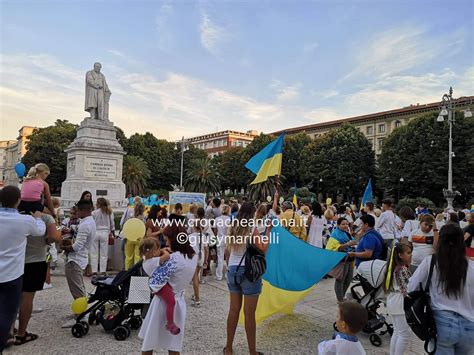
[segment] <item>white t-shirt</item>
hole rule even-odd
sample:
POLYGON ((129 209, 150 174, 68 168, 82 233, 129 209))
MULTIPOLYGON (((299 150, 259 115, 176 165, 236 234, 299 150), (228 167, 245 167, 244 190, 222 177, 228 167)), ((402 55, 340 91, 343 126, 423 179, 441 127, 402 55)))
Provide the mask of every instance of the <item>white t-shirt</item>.
POLYGON ((217 217, 215 221, 216 221, 217 230, 218 242, 217 240, 218 245, 217 246, 222 248, 225 247, 226 238, 230 224, 230 216, 226 215, 220 215, 222 216, 217 217))
POLYGON ((398 235, 398 228, 395 219, 395 215, 392 210, 384 211, 376 221, 375 229, 381 234, 384 239, 396 239, 398 235))
POLYGON ((420 265, 424 258, 434 253, 434 249, 433 245, 434 237, 433 232, 431 231, 427 233, 422 232, 421 229, 417 229, 408 239, 413 244, 412 261, 412 265, 416 266, 420 265))
MULTIPOLYGON (((449 298, 443 293, 442 289, 438 283, 438 271, 436 265, 433 271, 429 292, 431 299, 431 305, 433 310, 440 310, 456 312, 471 322, 474 322, 474 261, 469 259, 465 284, 458 299, 453 298, 449 298)), ((428 277, 431 260, 431 256, 424 259, 410 279, 408 286, 408 293, 418 289, 421 282, 425 288, 428 277)))
POLYGON ((95 238, 96 228, 96 224, 92 216, 88 216, 88 217, 81 219, 79 224, 75 241, 72 246, 74 251, 68 253, 68 262, 74 262, 78 265, 84 270, 88 263, 88 256, 90 247, 92 242, 95 238))
POLYGON ((321 355, 365 355, 366 353, 360 341, 355 342, 344 339, 338 334, 335 339, 322 342, 318 344, 318 354, 321 355))
POLYGON ((419 221, 415 220, 406 220, 401 233, 401 237, 404 238, 402 237, 410 238, 417 229, 419 229, 419 221))
POLYGON ((24 273, 25 253, 28 235, 36 236, 36 238, 44 238, 46 230, 45 224, 40 218, 36 219, 31 216, 19 214, 16 209, 0 207, 0 283, 5 283, 17 279, 24 273))

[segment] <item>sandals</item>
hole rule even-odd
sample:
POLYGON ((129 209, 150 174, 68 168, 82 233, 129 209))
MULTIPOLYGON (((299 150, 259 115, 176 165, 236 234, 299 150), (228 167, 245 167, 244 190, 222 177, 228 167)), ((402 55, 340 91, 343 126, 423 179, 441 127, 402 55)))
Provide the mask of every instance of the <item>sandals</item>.
POLYGON ((15 340, 14 345, 19 346, 17 345, 22 345, 29 342, 36 340, 40 337, 39 336, 35 334, 26 332, 24 337, 23 335, 22 337, 17 335, 15 336, 15 340))
POLYGON ((195 295, 192 295, 191 299, 192 301, 192 305, 195 307, 200 307, 201 302, 199 301, 201 300, 196 301, 195 295))

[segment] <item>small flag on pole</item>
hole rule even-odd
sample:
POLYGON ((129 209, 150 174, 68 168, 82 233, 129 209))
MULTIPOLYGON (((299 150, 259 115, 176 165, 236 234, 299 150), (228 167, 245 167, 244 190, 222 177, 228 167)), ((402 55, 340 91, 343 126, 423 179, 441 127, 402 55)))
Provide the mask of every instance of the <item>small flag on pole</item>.
POLYGON ((297 197, 296 192, 297 190, 296 185, 295 183, 295 188, 293 197, 293 201, 292 201, 294 205, 295 209, 295 211, 298 207, 297 197))
POLYGON ((284 135, 282 133, 277 139, 273 141, 265 147, 258 153, 249 160, 245 165, 245 167, 257 175, 251 184, 255 184, 263 182, 267 180, 269 176, 281 175, 282 155, 282 151, 284 139, 284 135))
POLYGON ((361 207, 361 209, 364 208, 366 203, 368 202, 372 202, 373 200, 373 194, 372 189, 371 178, 369 178, 364 194, 362 198, 361 207))

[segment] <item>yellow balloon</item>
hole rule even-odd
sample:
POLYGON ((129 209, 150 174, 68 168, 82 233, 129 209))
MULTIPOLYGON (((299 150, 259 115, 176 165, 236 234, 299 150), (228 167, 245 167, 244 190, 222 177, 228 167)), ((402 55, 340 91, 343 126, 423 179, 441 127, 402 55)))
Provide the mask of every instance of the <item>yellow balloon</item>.
POLYGON ((123 234, 126 239, 130 241, 136 241, 139 239, 144 237, 145 235, 146 230, 144 222, 140 219, 136 218, 131 218, 124 224, 123 229, 123 234))
POLYGON ((332 199, 331 198, 327 198, 326 200, 326 204, 327 206, 331 205, 332 201, 332 199))
POLYGON ((81 297, 74 300, 71 305, 71 308, 74 314, 78 315, 86 311, 88 306, 88 302, 86 297, 81 297))

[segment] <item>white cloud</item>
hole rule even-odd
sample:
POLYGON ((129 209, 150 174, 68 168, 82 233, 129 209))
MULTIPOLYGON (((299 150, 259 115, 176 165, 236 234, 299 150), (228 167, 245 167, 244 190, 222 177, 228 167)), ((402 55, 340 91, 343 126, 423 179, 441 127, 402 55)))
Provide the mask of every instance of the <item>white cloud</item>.
POLYGON ((311 43, 308 43, 304 44, 303 49, 304 53, 314 53, 317 48, 319 47, 319 43, 315 42, 311 43))
POLYGON ((121 58, 125 57, 125 55, 121 51, 114 49, 110 49, 107 51, 111 54, 121 58))
POLYGON ((405 71, 420 65, 424 65, 441 53, 447 57, 451 56, 459 51, 464 43, 465 33, 460 31, 449 34, 436 37, 431 37, 427 36, 426 29, 420 26, 406 25, 382 32, 376 34, 358 47, 355 59, 355 68, 340 80, 340 83, 348 79, 363 77, 368 77, 373 78, 373 76, 383 78, 401 74, 405 71))
POLYGON ((311 91, 311 95, 314 96, 318 97, 324 100, 325 99, 333 98, 334 97, 339 95, 341 93, 337 90, 331 89, 326 89, 328 90, 315 91, 311 91))
POLYGON ((305 113, 303 117, 314 122, 321 122, 330 121, 342 118, 340 113, 334 108, 330 107, 319 107, 321 108, 314 109, 306 113, 305 113))
POLYGON ((202 46, 212 54, 218 54, 218 46, 223 39, 225 34, 225 30, 214 22, 206 12, 203 12, 201 17, 200 30, 200 38, 202 46))
POLYGON ((299 89, 299 87, 295 85, 296 86, 287 86, 280 89, 278 94, 277 97, 279 101, 293 101, 299 98, 300 94, 299 89))

